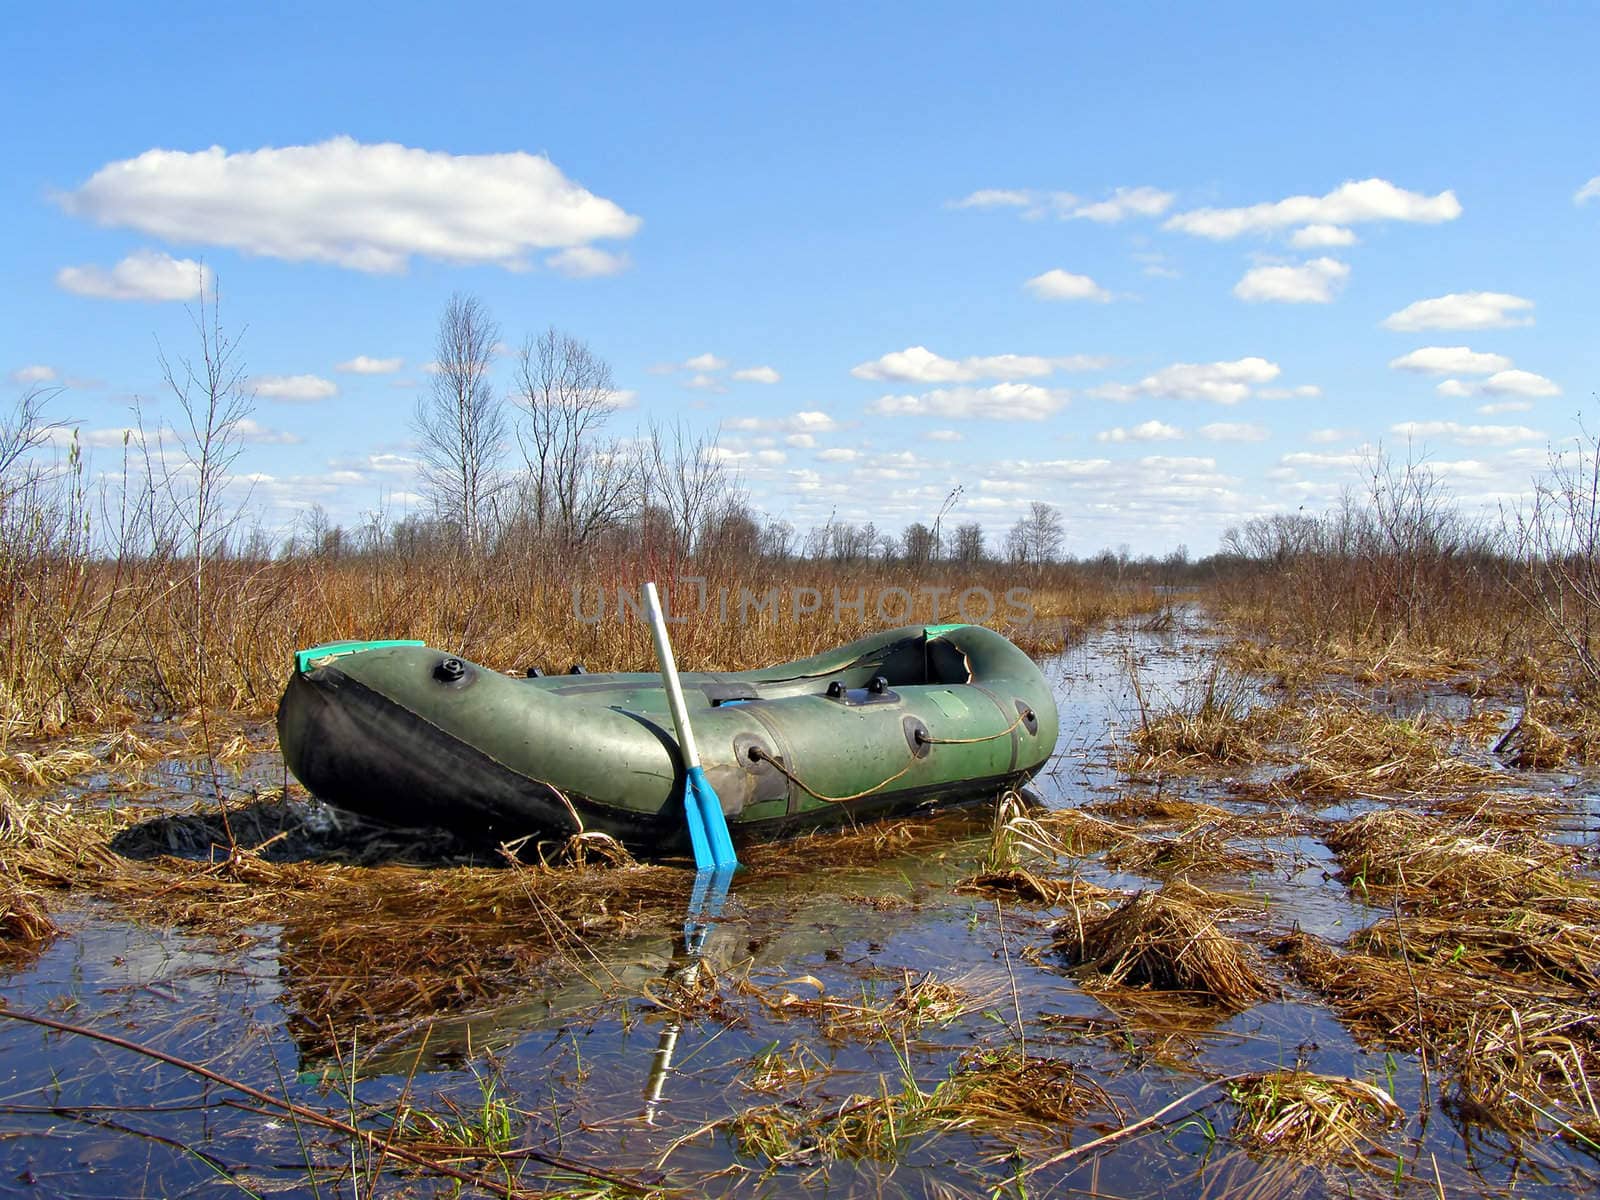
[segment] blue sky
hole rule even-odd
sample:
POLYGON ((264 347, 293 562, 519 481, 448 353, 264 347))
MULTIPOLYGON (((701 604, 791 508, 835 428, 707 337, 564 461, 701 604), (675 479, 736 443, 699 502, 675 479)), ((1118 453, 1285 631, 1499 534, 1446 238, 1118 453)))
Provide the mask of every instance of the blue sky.
MULTIPOLYGON (((954 519, 982 521, 995 542, 1031 499, 1061 507, 1070 551, 1211 552, 1223 527, 1264 512, 1325 507, 1358 478, 1365 447, 1423 458, 1470 504, 1514 502, 1592 402, 1597 373, 1594 284, 1600 240, 1600 91, 1591 62, 1600 16, 1592 5, 1351 6, 1316 12, 1269 5, 738 7, 589 6, 578 9, 393 4, 382 10, 279 6, 251 14, 195 5, 37 7, 7 13, 8 70, 0 85, 14 165, 5 173, 0 378, 14 394, 31 381, 64 388, 53 407, 93 445, 116 441, 136 394, 160 418, 157 342, 180 354, 191 342, 182 300, 205 265, 258 391, 241 469, 259 476, 254 500, 281 526, 312 501, 347 521, 383 502, 393 514, 418 507, 409 422, 441 309, 455 290, 478 295, 513 344, 553 323, 609 359, 628 401, 611 422, 619 436, 654 418, 714 429, 758 508, 806 528, 827 519, 929 522, 954 484, 965 486, 954 519)), ((92 463, 109 472, 119 451, 98 447, 92 463)))

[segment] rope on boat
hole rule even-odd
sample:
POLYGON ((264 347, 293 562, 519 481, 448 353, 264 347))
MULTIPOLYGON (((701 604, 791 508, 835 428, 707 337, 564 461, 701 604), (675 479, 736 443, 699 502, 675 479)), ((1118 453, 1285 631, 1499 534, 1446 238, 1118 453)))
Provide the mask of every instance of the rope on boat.
MULTIPOLYGON (((878 792, 906 775, 920 760, 914 753, 902 769, 875 785, 857 793, 841 796, 831 796, 818 792, 763 748, 754 745, 749 752, 751 757, 768 763, 791 782, 817 800, 827 803, 843 803, 860 799, 878 792)), ((939 745, 973 744, 1007 736, 1034 714, 1031 709, 1025 709, 1007 728, 991 734, 965 738, 941 738, 919 734, 917 739, 924 744, 939 745)))
POLYGON ((995 739, 1006 736, 1035 714, 1030 708, 1019 713, 1018 717, 1005 729, 991 734, 965 738, 940 738, 929 735, 918 737, 924 744, 947 745, 971 744, 995 739))
POLYGON ((767 762, 793 783, 816 799, 828 803, 841 803, 863 798, 881 790, 908 773, 918 760, 913 756, 904 768, 881 782, 867 789, 850 795, 840 796, 829 796, 817 791, 807 784, 775 758, 760 747, 752 747, 749 753, 751 757, 767 762))

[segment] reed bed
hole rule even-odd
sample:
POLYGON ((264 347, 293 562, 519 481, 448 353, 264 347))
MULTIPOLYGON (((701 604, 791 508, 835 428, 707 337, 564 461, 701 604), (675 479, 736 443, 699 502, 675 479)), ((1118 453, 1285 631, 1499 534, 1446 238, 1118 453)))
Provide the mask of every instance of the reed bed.
POLYGON ((1006 993, 1009 983, 1004 971, 974 970, 943 980, 928 972, 918 974, 907 970, 894 990, 882 994, 873 983, 864 984, 859 998, 845 999, 825 995, 801 996, 786 990, 775 997, 762 990, 755 991, 769 1011, 788 1018, 801 1017, 815 1019, 823 1036, 831 1040, 888 1040, 901 1043, 926 1029, 946 1026, 969 1014, 991 1007, 1006 993))
POLYGON ((1281 730, 1291 738, 1298 767, 1273 785, 1281 795, 1296 796, 1392 795, 1396 793, 1435 794, 1496 787, 1504 781, 1500 773, 1462 760, 1450 753, 1449 732, 1425 717, 1401 721, 1372 711, 1352 700, 1327 698, 1304 709, 1282 709, 1274 716, 1281 730))
POLYGON ((1097 801, 1085 806, 1088 811, 1115 822, 1134 823, 1140 829, 1167 826, 1182 827, 1228 819, 1232 814, 1219 806, 1181 797, 1147 793, 1131 793, 1106 801, 1097 801))
POLYGON ((55 937, 58 931, 38 892, 17 882, 8 873, 0 877, 0 962, 13 963, 30 957, 55 937))
POLYGON ((1496 743, 1494 750, 1507 765, 1529 771, 1553 771, 1570 765, 1591 766, 1600 760, 1600 708, 1593 693, 1585 692, 1565 697, 1540 695, 1536 686, 1530 685, 1524 693, 1522 708, 1515 723, 1496 743))
POLYGON ((1388 888, 1403 896, 1482 903, 1494 900, 1513 902, 1535 896, 1595 895, 1600 885, 1576 873, 1574 853, 1522 832, 1464 821, 1450 821, 1402 810, 1382 810, 1327 827, 1321 836, 1340 862, 1340 877, 1349 885, 1363 889, 1388 888))
POLYGON ((1105 864, 1114 870, 1161 878, 1183 877, 1193 875, 1239 874, 1266 868, 1271 862, 1264 853, 1243 849, 1235 844, 1222 825, 1204 822, 1170 835, 1139 839, 1112 847, 1105 855, 1105 864))
POLYGON ((1386 1090, 1363 1080, 1299 1070, 1279 1070, 1234 1080, 1225 1089, 1237 1112, 1231 1136, 1250 1149, 1284 1152, 1318 1160, 1351 1156, 1365 1163, 1368 1150, 1395 1155, 1376 1141, 1376 1136, 1402 1118, 1405 1113, 1386 1090))
POLYGON ((1351 946, 1398 959, 1405 954, 1450 965, 1484 978, 1503 972, 1524 984, 1537 985, 1540 981, 1558 987, 1600 994, 1600 898, 1541 899, 1540 908, 1472 903, 1451 905, 1379 921, 1352 935, 1351 946))
POLYGON ((1109 912, 1076 913, 1058 922, 1054 946, 1072 962, 1093 972, 1098 978, 1115 985, 1130 985, 1177 993, 1230 1010, 1242 1010, 1274 993, 1253 957, 1241 944, 1221 931, 1215 914, 1196 902, 1190 889, 1137 893, 1109 912))
POLYGON ((1079 857, 1117 846, 1136 843, 1140 837, 1139 830, 1134 826, 1106 820, 1081 809, 1058 809, 1039 814, 1036 818, 1037 825, 1059 844, 1069 856, 1079 857))
POLYGON ((0 546, 0 593, 12 579, 11 603, 0 607, 0 738, 116 724, 202 706, 261 715, 277 702, 294 650, 339 638, 414 637, 497 669, 518 671, 537 664, 556 671, 581 661, 591 670, 645 670, 654 662, 650 636, 643 623, 623 613, 621 593, 636 598, 645 579, 661 581, 673 611, 690 617, 674 634, 679 663, 686 670, 740 670, 808 655, 889 625, 964 620, 957 600, 967 588, 984 588, 997 599, 992 611, 973 603, 968 617, 998 627, 1033 654, 1056 653, 1100 620, 1158 608, 1161 600, 1144 584, 1123 585, 1084 565, 929 564, 769 558, 714 549, 693 557, 666 538, 659 545, 600 545, 576 553, 512 544, 478 556, 435 545, 365 553, 210 559, 196 573, 193 561, 131 556, 105 561, 76 553, 24 556, 21 548, 0 546), (897 587, 915 600, 909 612, 898 598, 879 617, 877 598, 897 587), (998 599, 1014 588, 1026 588, 1032 613, 998 599))
MULTIPOLYGON (((1600 1071, 1600 1014, 1593 1009, 1592 989, 1579 989, 1533 972, 1509 972, 1494 962, 1445 956, 1419 957, 1399 942, 1400 958, 1359 949, 1342 954, 1306 933, 1295 932, 1278 944, 1294 973, 1324 996, 1358 1033, 1382 1046, 1421 1054, 1450 1072, 1451 1104, 1466 1119, 1513 1131, 1543 1128, 1600 1147, 1600 1114, 1593 1082, 1600 1071)), ((1388 949, 1394 944, 1380 936, 1368 936, 1366 946, 1388 949)))
POLYGON ((948 1077, 926 1090, 907 1074, 893 1084, 881 1076, 877 1093, 856 1093, 837 1101, 809 1098, 753 1108, 680 1139, 679 1144, 714 1128, 730 1135, 741 1153, 787 1168, 840 1159, 865 1159, 900 1162, 912 1149, 940 1136, 959 1133, 993 1135, 1009 1146, 1061 1140, 1085 1111, 1115 1108, 1104 1091, 1062 1060, 1003 1050, 979 1050, 962 1058, 948 1077))
POLYGON ((1129 737, 1134 753, 1122 764, 1131 774, 1201 770, 1259 761, 1266 749, 1258 734, 1254 710, 1258 690, 1250 677, 1232 671, 1222 660, 1215 661, 1205 675, 1187 685, 1180 696, 1157 709, 1155 700, 1145 694, 1136 665, 1130 669, 1141 720, 1129 737))
MULTIPOLYGON (((548 868, 541 865, 459 866, 352 865, 349 861, 310 861, 300 856, 319 838, 296 831, 304 807, 279 801, 232 805, 226 825, 220 812, 185 818, 129 806, 114 812, 12 798, 0 804, 0 852, 13 890, 82 887, 117 901, 136 918, 235 941, 271 933, 279 938, 292 1029, 310 1053, 328 1051, 333 1029, 353 1032, 369 1046, 434 1014, 463 1011, 524 988, 543 966, 556 960, 587 959, 589 940, 651 928, 671 929, 681 918, 685 885, 682 871, 654 866, 548 868), (227 840, 226 827, 237 836, 267 835, 259 848, 227 840)), ((372 842, 357 837, 343 843, 350 858, 382 861, 387 848, 405 844, 404 834, 384 830, 372 842)))
POLYGON ((1063 879, 1038 874, 1023 867, 983 871, 959 881, 954 890, 959 893, 974 894, 1051 908, 1069 907, 1080 910, 1115 904, 1125 894, 1074 876, 1063 879))

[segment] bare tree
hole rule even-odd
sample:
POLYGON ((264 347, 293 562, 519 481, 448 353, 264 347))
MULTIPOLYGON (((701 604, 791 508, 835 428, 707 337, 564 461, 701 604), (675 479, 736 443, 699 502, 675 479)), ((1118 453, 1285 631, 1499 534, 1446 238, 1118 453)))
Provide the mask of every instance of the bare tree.
POLYGON ((1053 560, 1059 552, 1065 536, 1060 513, 1053 505, 1036 501, 1031 503, 1029 512, 1014 524, 1007 536, 1007 555, 1013 561, 1037 566, 1053 560))
POLYGON ((482 303, 472 295, 453 294, 440 319, 431 393, 417 401, 413 425, 418 438, 424 484, 439 515, 457 525, 462 540, 471 553, 480 553, 487 539, 486 514, 496 483, 496 468, 503 451, 506 425, 503 407, 488 378, 499 328, 482 303))
POLYGON ((1589 688, 1600 686, 1600 657, 1595 644, 1600 635, 1600 439, 1583 428, 1574 450, 1567 454, 1551 451, 1547 474, 1537 482, 1531 505, 1504 518, 1507 533, 1517 555, 1518 568, 1509 581, 1543 623, 1569 651, 1589 688))
POLYGON ((959 525, 955 530, 952 541, 952 559, 965 565, 971 565, 981 562, 985 556, 983 527, 975 521, 959 525))
POLYGON ((690 550, 697 536, 728 511, 744 506, 745 496, 737 478, 729 469, 714 434, 693 435, 681 424, 675 424, 669 433, 654 425, 639 445, 639 476, 642 507, 659 506, 670 515, 678 545, 690 550))
POLYGON ((527 472, 522 506, 538 536, 558 535, 567 545, 581 545, 598 532, 621 521, 637 504, 636 460, 623 453, 614 441, 601 441, 603 430, 617 404, 618 394, 609 364, 580 340, 550 327, 537 338, 526 339, 519 353, 513 397, 524 415, 516 433, 527 472))
POLYGON ((936 557, 938 551, 937 536, 932 529, 920 522, 914 522, 905 528, 901 541, 901 553, 907 562, 914 565, 926 564, 936 557))

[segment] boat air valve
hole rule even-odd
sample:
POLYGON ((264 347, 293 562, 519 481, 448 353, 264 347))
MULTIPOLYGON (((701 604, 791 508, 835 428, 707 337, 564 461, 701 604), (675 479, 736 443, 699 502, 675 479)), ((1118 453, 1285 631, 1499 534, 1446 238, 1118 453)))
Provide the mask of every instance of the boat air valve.
POLYGON ((888 691, 888 681, 885 676, 879 675, 873 677, 868 684, 868 690, 871 694, 878 695, 882 695, 888 691))
POLYGON ((441 660, 436 666, 433 673, 435 678, 441 682, 450 683, 459 681, 465 674, 465 665, 460 659, 452 657, 441 660))

